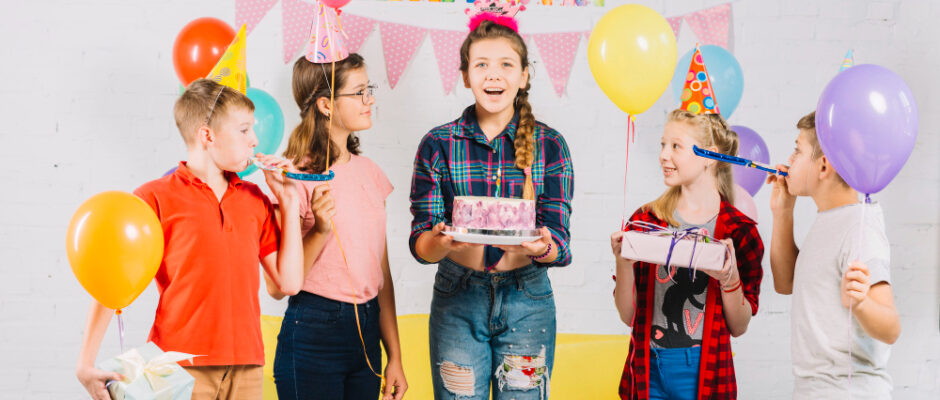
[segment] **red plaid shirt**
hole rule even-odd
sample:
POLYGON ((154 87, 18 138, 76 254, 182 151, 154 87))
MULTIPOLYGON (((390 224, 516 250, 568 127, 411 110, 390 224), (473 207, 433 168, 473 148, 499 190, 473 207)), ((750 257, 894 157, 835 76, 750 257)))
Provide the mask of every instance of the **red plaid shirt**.
MULTIPOLYGON (((698 390, 698 399, 735 399, 737 395, 734 368, 732 360, 729 331, 724 317, 719 282, 709 277, 705 311, 698 390)), ((619 391, 621 399, 638 399, 645 400, 649 398, 649 358, 651 323, 654 299, 654 276, 657 266, 649 263, 637 263, 635 267, 635 308, 631 345, 621 379, 619 391)), ((754 221, 723 200, 721 204, 713 237, 720 239, 731 238, 734 243, 739 272, 743 285, 744 296, 751 306, 753 315, 757 313, 760 284, 763 276, 761 263, 764 249, 754 221)), ((640 208, 629 220, 643 221, 666 226, 651 210, 640 208)))

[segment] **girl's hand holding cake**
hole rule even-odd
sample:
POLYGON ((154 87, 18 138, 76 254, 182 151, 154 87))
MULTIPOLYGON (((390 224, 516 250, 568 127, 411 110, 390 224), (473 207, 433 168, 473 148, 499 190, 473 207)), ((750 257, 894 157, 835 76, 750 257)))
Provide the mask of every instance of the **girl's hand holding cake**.
POLYGON ((557 258, 557 245, 552 238, 551 234, 547 227, 542 227, 539 231, 541 236, 539 239, 529 242, 524 242, 519 245, 496 245, 495 247, 499 248, 506 252, 525 255, 537 262, 547 263, 553 261, 557 258))

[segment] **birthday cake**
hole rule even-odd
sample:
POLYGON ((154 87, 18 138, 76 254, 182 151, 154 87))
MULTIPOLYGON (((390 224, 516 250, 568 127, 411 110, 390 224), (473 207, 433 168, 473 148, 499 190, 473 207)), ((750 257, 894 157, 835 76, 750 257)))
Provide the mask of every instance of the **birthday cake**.
POLYGON ((536 212, 535 211, 535 200, 528 200, 509 198, 466 196, 456 196, 453 203, 453 228, 481 229, 490 230, 528 230, 535 229, 536 212))

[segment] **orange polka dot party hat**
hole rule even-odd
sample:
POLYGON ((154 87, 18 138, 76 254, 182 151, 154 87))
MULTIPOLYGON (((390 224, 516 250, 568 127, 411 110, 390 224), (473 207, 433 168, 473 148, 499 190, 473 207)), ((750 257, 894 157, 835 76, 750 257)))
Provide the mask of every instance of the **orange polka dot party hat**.
POLYGON ((695 114, 719 114, 719 110, 708 72, 700 49, 696 46, 686 78, 684 87, 680 97, 681 101, 680 108, 695 114))

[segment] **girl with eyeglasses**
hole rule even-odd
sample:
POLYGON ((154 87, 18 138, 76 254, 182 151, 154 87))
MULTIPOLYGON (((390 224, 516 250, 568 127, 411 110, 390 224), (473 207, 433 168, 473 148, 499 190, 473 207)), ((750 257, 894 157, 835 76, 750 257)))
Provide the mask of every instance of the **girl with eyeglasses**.
MULTIPOLYGON (((388 359, 384 372, 386 382, 383 399, 401 399, 407 387, 402 365, 393 288, 388 262, 385 200, 394 189, 385 173, 370 159, 360 155, 359 139, 355 133, 372 127, 371 108, 375 101, 363 58, 354 53, 334 64, 312 62, 305 57, 299 58, 294 65, 292 83, 294 98, 300 109, 301 122, 291 133, 284 156, 303 172, 319 174, 332 170, 336 176, 328 182, 301 181, 300 225, 303 236, 305 278, 301 292, 291 297, 279 335, 274 367, 274 376, 279 399, 317 398, 322 399, 377 399, 380 391, 381 356, 379 342, 383 343, 388 359), (331 102, 331 81, 335 74, 335 91, 331 102)), ((272 285, 268 285, 269 294, 279 299, 285 296, 272 285)))

